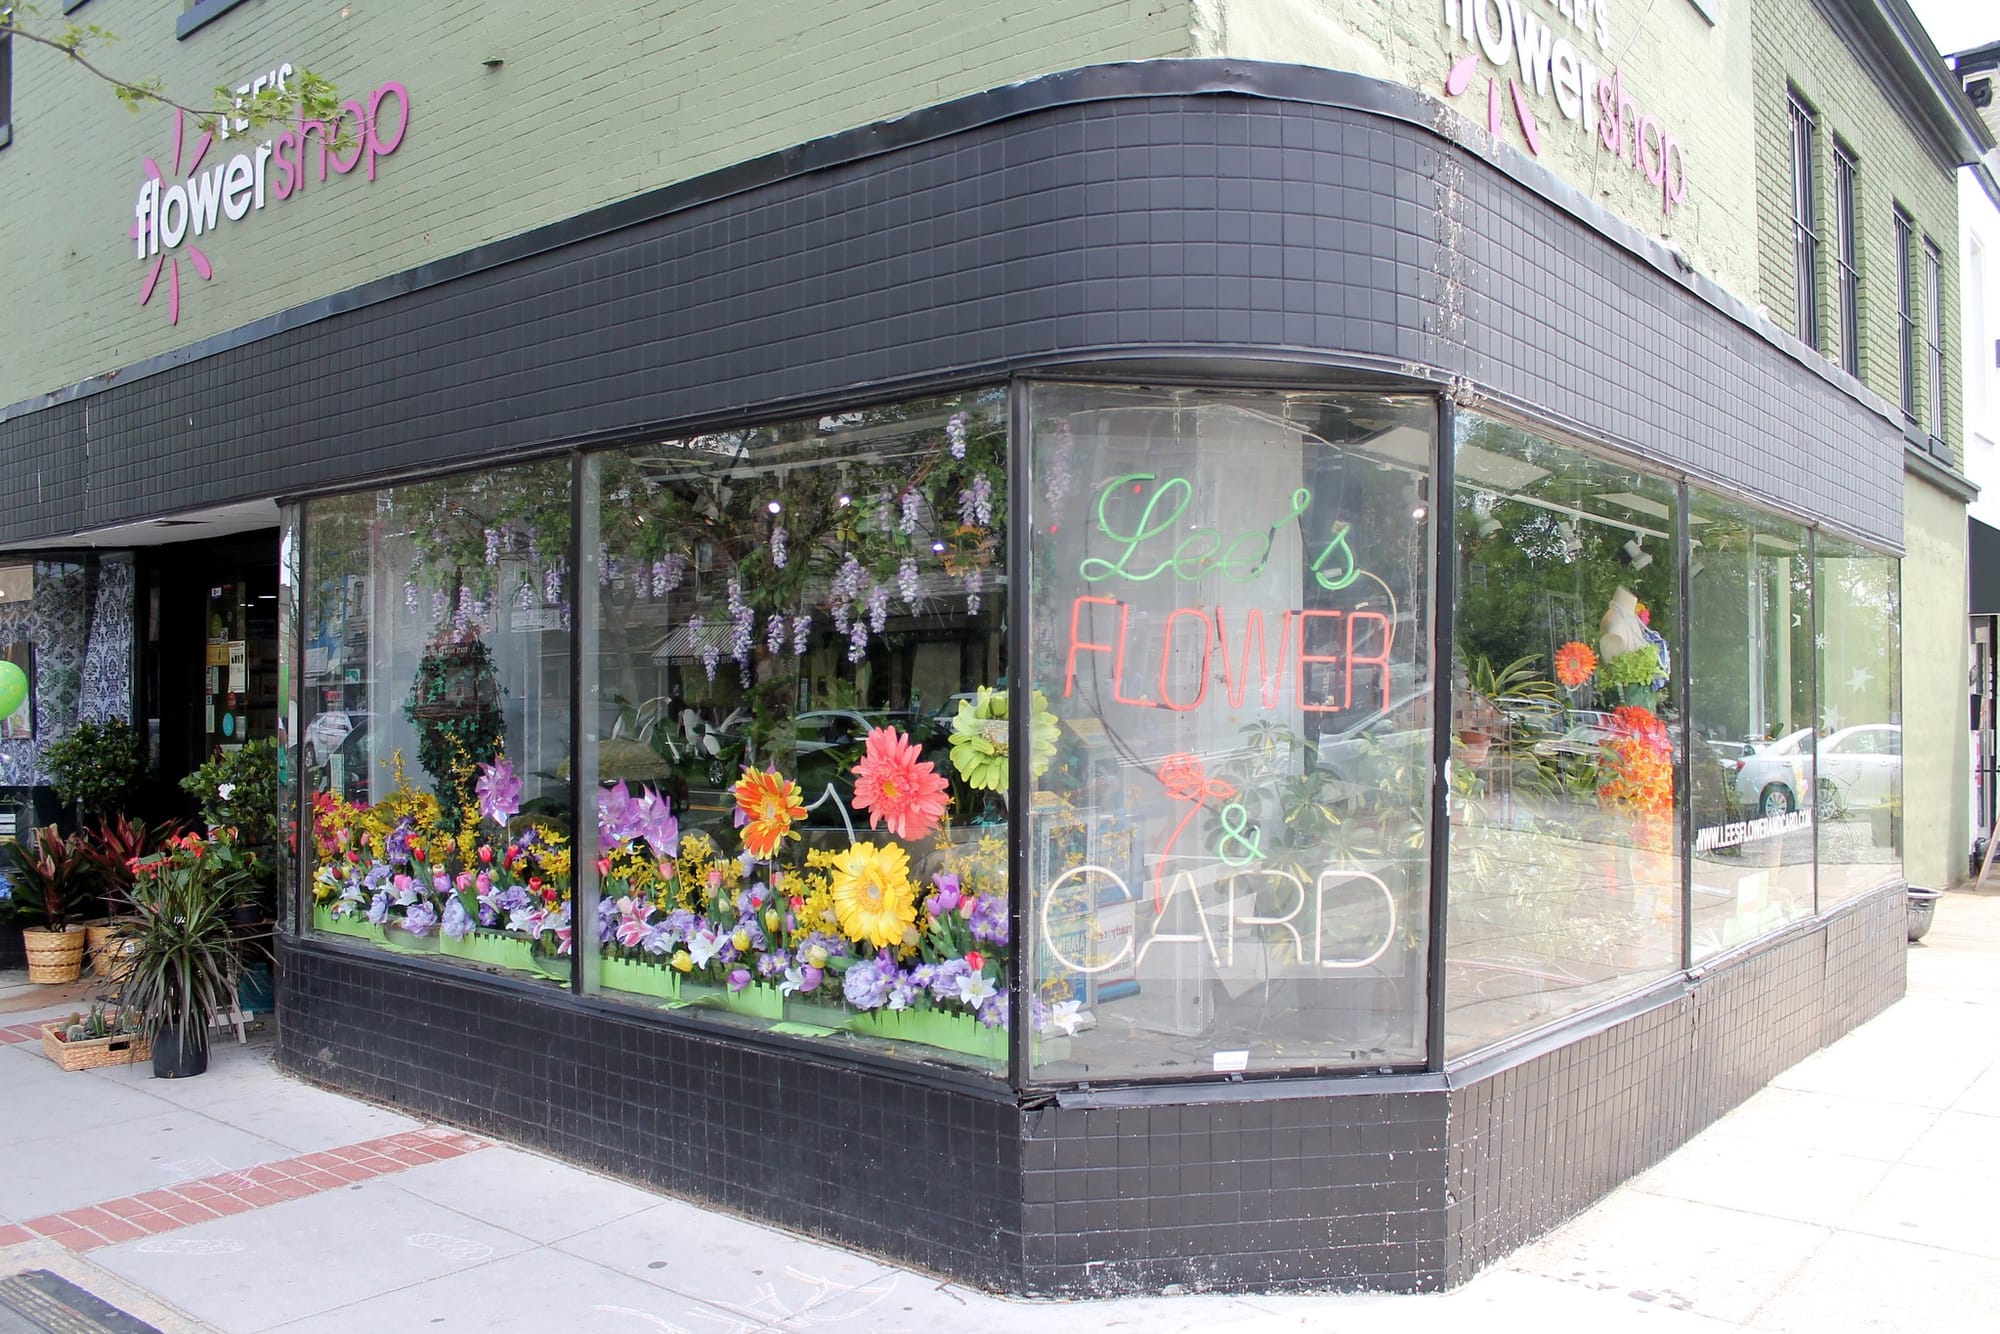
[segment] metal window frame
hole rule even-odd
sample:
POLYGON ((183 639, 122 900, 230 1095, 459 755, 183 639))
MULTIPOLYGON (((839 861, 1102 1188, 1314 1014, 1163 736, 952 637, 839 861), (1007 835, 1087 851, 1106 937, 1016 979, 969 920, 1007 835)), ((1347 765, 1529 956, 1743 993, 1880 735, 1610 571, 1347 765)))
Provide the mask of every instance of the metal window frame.
POLYGON ((1852 150, 1836 137, 1832 146, 1834 166, 1834 222, 1836 231, 1834 257, 1836 271, 1835 294, 1838 305, 1839 361, 1845 372, 1858 378, 1860 374, 1859 266, 1857 248, 1857 229, 1856 180, 1859 162, 1852 150))
POLYGON ((1788 94, 1792 166, 1792 225, 1795 271, 1795 331, 1800 340, 1819 351, 1822 344, 1819 311, 1819 251, 1817 183, 1814 158, 1817 122, 1814 111, 1793 89, 1788 94))
POLYGON ((1898 346, 1899 362, 1900 408, 1905 422, 1916 423, 1915 347, 1914 218, 1898 203, 1893 207, 1896 247, 1899 336, 1898 346))
POLYGON ((12 33, 0 35, 0 148, 4 148, 11 143, 12 131, 12 33))
POLYGON ((1944 423, 1945 415, 1942 298, 1942 253, 1937 243, 1928 234, 1923 239, 1926 315, 1924 334, 1926 354, 1925 376, 1927 383, 1927 440, 1934 454, 1946 455, 1944 423))

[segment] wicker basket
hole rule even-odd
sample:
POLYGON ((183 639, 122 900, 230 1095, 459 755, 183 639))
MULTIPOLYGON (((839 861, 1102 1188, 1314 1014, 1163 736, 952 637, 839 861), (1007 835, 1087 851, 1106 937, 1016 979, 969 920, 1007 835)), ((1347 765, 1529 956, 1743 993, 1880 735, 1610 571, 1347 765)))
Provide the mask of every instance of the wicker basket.
POLYGON ((123 1033, 96 1039, 63 1040, 58 1034, 62 1024, 42 1025, 44 1055, 64 1071, 79 1071, 149 1060, 152 1046, 150 1037, 137 1033, 123 1033))
POLYGON ((72 927, 60 932, 31 928, 23 931, 24 946, 28 961, 28 978, 31 983, 64 983, 76 980, 80 975, 86 942, 86 933, 83 927, 72 927))
MULTIPOLYGON (((130 953, 129 945, 122 945, 118 935, 130 919, 111 918, 85 924, 87 941, 86 956, 91 969, 96 976, 122 980, 114 972, 123 957, 130 953)), ((121 972, 129 972, 129 962, 122 967, 121 972)))

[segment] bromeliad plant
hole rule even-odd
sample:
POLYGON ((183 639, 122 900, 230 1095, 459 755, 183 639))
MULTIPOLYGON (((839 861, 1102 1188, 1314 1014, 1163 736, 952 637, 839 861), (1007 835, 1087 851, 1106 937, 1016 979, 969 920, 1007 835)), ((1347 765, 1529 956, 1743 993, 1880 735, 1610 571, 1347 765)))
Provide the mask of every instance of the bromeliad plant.
POLYGON ((84 835, 63 836, 53 824, 35 829, 25 844, 11 845, 9 874, 15 918, 24 926, 59 933, 75 928, 88 913, 99 879, 91 863, 84 835))

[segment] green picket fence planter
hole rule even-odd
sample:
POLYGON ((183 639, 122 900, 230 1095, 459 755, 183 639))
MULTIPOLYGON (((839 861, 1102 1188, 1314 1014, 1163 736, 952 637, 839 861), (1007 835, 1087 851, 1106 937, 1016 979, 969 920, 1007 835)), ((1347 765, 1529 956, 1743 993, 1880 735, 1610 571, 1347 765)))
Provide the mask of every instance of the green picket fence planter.
POLYGON ((314 926, 319 931, 364 940, 379 945, 384 944, 382 928, 370 922, 363 916, 352 914, 335 917, 327 905, 315 905, 313 915, 314 926))
POLYGON ((610 956, 600 958, 599 979, 603 988, 634 994, 646 995, 669 1000, 680 1000, 682 996, 682 979, 680 974, 661 964, 646 963, 610 956))
POLYGON ((506 932, 475 929, 459 940, 444 935, 440 941, 440 952, 447 956, 518 971, 531 971, 531 942, 525 937, 506 932))
POLYGON ((440 954, 440 933, 434 929, 428 936, 418 936, 397 925, 386 925, 380 928, 381 942, 388 948, 395 951, 412 954, 440 954))
POLYGON ((987 1028, 974 1017, 926 1009, 891 1011, 886 1009, 851 1015, 845 1026, 849 1031, 892 1041, 916 1043, 996 1061, 1005 1061, 1007 1054, 1007 1030, 1000 1028, 987 1028))
POLYGON ((681 999, 692 1004, 721 1009, 749 1017, 777 1021, 784 1019, 784 1000, 778 988, 755 981, 740 991, 733 991, 726 985, 683 981, 680 987, 681 999))

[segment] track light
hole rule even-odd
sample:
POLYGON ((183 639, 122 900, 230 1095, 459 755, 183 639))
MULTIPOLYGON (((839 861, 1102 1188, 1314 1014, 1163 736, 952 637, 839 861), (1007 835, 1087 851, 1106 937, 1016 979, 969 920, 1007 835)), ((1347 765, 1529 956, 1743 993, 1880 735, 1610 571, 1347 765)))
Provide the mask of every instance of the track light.
POLYGON ((1623 560, 1635 571, 1643 570, 1653 562, 1653 556, 1644 549, 1639 539, 1636 535, 1622 543, 1621 549, 1623 560))

